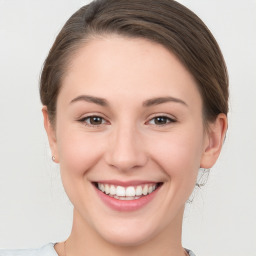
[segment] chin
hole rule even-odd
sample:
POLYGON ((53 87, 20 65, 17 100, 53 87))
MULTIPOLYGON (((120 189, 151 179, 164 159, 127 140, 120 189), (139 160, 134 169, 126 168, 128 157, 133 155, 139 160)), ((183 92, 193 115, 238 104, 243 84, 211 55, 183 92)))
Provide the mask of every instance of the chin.
POLYGON ((113 225, 107 225, 99 227, 100 228, 98 232, 105 241, 116 246, 129 247, 138 246, 149 241, 154 237, 156 236, 159 231, 159 225, 155 225, 151 222, 150 221, 146 223, 128 221, 124 221, 124 223, 117 222, 113 225))
POLYGON ((103 235, 104 240, 111 244, 115 245, 116 246, 127 247, 131 247, 138 246, 150 240, 150 239, 155 236, 152 233, 151 235, 147 232, 139 232, 139 233, 136 231, 131 232, 127 231, 125 231, 121 233, 119 232, 113 232, 103 235))

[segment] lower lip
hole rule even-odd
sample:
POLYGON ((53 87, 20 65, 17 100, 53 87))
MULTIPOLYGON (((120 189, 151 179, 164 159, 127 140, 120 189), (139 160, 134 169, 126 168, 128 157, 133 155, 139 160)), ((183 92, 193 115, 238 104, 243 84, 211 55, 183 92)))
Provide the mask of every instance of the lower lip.
POLYGON ((132 200, 119 200, 109 196, 104 193, 98 189, 93 185, 96 191, 96 192, 101 199, 107 206, 116 211, 134 211, 138 210, 142 208, 152 201, 159 189, 160 188, 158 188, 151 193, 138 199, 132 200))

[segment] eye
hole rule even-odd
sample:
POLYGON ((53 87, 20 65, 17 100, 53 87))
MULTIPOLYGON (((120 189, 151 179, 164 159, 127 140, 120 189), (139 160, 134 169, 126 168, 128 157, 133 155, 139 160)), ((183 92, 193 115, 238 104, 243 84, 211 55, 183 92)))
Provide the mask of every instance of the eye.
POLYGON ((150 120, 149 121, 148 123, 150 124, 159 126, 166 125, 169 123, 172 123, 177 121, 169 117, 165 116, 157 116, 155 117, 150 120))
POLYGON ((108 122, 105 119, 99 116, 89 116, 85 117, 79 120, 80 122, 84 123, 89 126, 99 126, 103 124, 105 124, 108 122))

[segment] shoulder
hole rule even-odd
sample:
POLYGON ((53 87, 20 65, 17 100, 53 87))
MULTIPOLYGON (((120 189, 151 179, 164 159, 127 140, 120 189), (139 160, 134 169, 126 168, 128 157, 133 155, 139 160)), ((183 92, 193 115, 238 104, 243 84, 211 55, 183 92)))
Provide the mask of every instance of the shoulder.
POLYGON ((38 249, 28 249, 10 250, 0 250, 0 256, 58 256, 55 250, 54 249, 54 243, 50 243, 38 249))
MULTIPOLYGON (((50 243, 38 249, 28 249, 10 250, 1 250, 0 248, 0 256, 58 256, 54 248, 54 243, 50 243)), ((195 254, 190 250, 186 249, 187 253, 188 251, 189 256, 195 256, 195 254)))

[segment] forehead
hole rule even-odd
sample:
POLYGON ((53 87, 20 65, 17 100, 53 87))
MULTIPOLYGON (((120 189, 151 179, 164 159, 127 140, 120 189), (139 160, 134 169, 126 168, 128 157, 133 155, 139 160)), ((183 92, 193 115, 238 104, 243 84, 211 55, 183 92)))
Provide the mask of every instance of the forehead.
POLYGON ((65 76, 63 80, 61 94, 68 98, 76 97, 83 93, 94 95, 110 99, 119 96, 122 98, 136 99, 140 97, 141 100, 158 96, 168 96, 184 98, 192 104, 194 100, 201 102, 201 98, 193 77, 182 64, 174 54, 161 45, 142 38, 127 38, 113 35, 102 37, 98 37, 91 39, 82 46, 71 59, 65 76))

